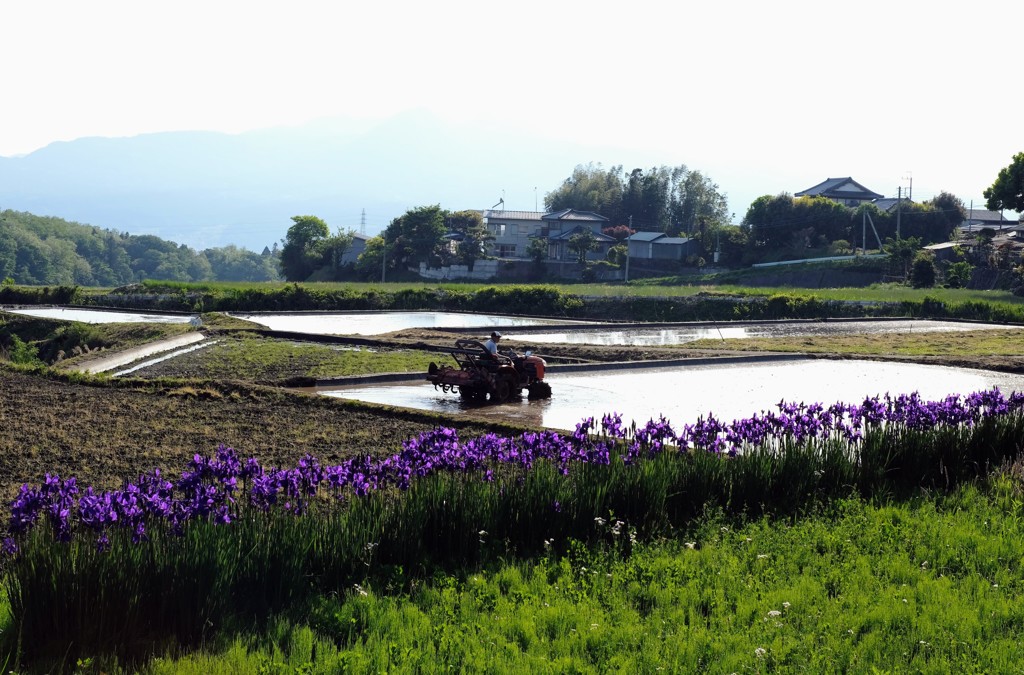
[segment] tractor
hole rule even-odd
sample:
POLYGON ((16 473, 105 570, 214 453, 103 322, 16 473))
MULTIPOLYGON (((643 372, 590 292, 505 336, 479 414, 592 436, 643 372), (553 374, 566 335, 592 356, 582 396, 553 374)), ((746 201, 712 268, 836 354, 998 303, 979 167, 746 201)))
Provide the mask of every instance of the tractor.
POLYGON ((492 355, 480 341, 469 339, 458 339, 451 353, 456 366, 441 366, 430 362, 426 379, 446 393, 457 390, 463 401, 470 403, 500 403, 521 398, 524 388, 528 393, 530 400, 551 398, 550 385, 543 381, 546 365, 544 360, 528 351, 521 356, 513 350, 500 351, 492 355))

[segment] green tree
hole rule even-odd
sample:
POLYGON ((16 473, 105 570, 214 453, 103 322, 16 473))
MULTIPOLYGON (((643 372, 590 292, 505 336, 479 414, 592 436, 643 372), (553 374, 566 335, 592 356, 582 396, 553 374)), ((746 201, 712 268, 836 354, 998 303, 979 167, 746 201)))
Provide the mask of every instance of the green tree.
POLYGON ((250 282, 273 281, 280 279, 276 259, 268 248, 265 254, 258 254, 243 248, 230 245, 225 247, 206 249, 203 253, 209 262, 215 279, 226 281, 246 281, 250 282))
POLYGON ((293 224, 288 230, 281 249, 280 265, 283 276, 289 281, 304 281, 315 271, 322 259, 322 244, 330 235, 329 226, 317 216, 292 216, 293 224))
POLYGON ((983 192, 988 210, 1010 210, 1024 213, 1024 152, 1015 154, 1010 165, 1000 170, 994 183, 983 192))
POLYGON ((626 243, 621 243, 610 247, 606 255, 606 260, 611 263, 617 265, 624 265, 628 254, 628 248, 626 243))
POLYGON ((921 247, 921 239, 914 237, 899 239, 888 238, 882 250, 889 256, 890 274, 906 279, 910 271, 910 267, 921 247))
POLYGON ((716 247, 720 245, 721 249, 719 264, 726 266, 738 266, 742 264, 747 250, 748 242, 747 232, 743 228, 733 225, 726 225, 721 228, 717 235, 716 247))
POLYGON ((749 244, 752 250, 759 254, 768 250, 782 248, 791 237, 796 221, 794 214, 794 201, 790 194, 782 193, 775 196, 765 195, 754 200, 749 207, 741 225, 747 234, 749 244))
POLYGON ((527 246, 526 254, 537 266, 542 266, 548 258, 549 252, 549 246, 547 240, 542 238, 533 238, 527 246))
POLYGON ((380 280, 382 275, 382 269, 386 264, 389 269, 394 269, 394 260, 385 257, 385 241, 381 235, 367 240, 364 250, 359 255, 355 264, 355 271, 359 277, 368 280, 380 280))
POLYGON ((417 266, 421 262, 429 262, 433 256, 438 255, 445 242, 445 214, 438 205, 415 207, 390 222, 384 234, 387 244, 387 254, 389 261, 393 261, 395 268, 400 269, 417 266))
POLYGON ((342 257, 351 248, 355 235, 353 230, 342 231, 340 230, 321 241, 317 247, 320 260, 321 279, 337 280, 341 277, 342 257))
POLYGON ((911 268, 910 280, 914 288, 930 288, 935 285, 936 277, 936 272, 933 255, 929 252, 921 251, 916 255, 911 268))
POLYGON ((965 288, 970 280, 973 267, 967 261, 960 261, 949 265, 945 275, 946 286, 950 288, 965 288))
POLYGON ((577 256, 577 261, 581 264, 585 265, 587 260, 587 254, 592 251, 597 250, 599 243, 595 235, 589 230, 583 230, 571 236, 567 244, 567 248, 577 256))
POLYGON ((476 260, 486 255, 487 246, 494 238, 487 229, 480 212, 471 210, 465 210, 450 214, 447 219, 449 229, 462 235, 462 239, 457 245, 457 254, 460 261, 472 272, 476 260))
POLYGON ((710 242, 718 240, 718 230, 728 224, 729 218, 727 199, 720 191, 719 186, 699 171, 692 171, 682 165, 673 169, 670 180, 670 216, 672 224, 667 233, 671 235, 687 232, 699 239, 707 252, 710 242))
POLYGON ((555 190, 546 194, 544 202, 547 211, 557 211, 569 208, 598 213, 607 217, 615 224, 623 224, 621 209, 623 195, 622 166, 614 166, 606 170, 599 164, 595 165, 591 163, 585 166, 579 164, 570 176, 555 190))

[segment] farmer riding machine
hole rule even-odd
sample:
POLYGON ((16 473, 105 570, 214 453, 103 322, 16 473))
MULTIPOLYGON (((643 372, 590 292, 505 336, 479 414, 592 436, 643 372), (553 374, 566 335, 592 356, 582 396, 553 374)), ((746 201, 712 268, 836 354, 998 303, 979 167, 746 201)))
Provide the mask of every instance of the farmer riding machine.
POLYGON ((546 364, 544 360, 528 351, 521 356, 512 350, 491 354, 480 341, 469 339, 458 339, 451 353, 456 366, 440 366, 431 362, 426 379, 445 392, 457 390, 464 401, 501 403, 513 399, 521 398, 523 389, 527 390, 529 399, 542 399, 551 397, 551 386, 543 381, 546 364))

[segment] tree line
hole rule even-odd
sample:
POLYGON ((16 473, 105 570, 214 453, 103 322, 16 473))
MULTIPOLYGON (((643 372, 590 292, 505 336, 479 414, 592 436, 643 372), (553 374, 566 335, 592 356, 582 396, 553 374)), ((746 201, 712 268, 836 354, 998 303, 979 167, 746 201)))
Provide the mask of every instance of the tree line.
POLYGON ((0 282, 36 285, 122 286, 151 278, 184 281, 263 281, 279 279, 277 247, 258 253, 233 246, 197 250, 151 235, 133 235, 67 221, 59 218, 41 216, 6 209, 0 213, 0 282))

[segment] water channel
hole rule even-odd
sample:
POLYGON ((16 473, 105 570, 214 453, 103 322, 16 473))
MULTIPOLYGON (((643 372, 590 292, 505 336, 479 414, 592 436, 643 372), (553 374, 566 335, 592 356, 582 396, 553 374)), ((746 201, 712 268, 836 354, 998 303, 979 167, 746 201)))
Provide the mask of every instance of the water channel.
POLYGON ((614 370, 580 373, 551 374, 546 378, 554 390, 551 400, 515 402, 490 406, 468 406, 455 394, 443 394, 428 383, 367 386, 319 390, 325 395, 417 409, 570 430, 584 417, 618 411, 625 420, 641 424, 661 414, 678 426, 711 413, 728 422, 774 408, 779 401, 832 404, 837 402, 860 403, 868 396, 919 392, 926 400, 941 399, 951 394, 966 394, 996 386, 1005 392, 1024 390, 1024 376, 971 369, 871 361, 802 359, 776 362, 704 365, 652 369, 614 370))

